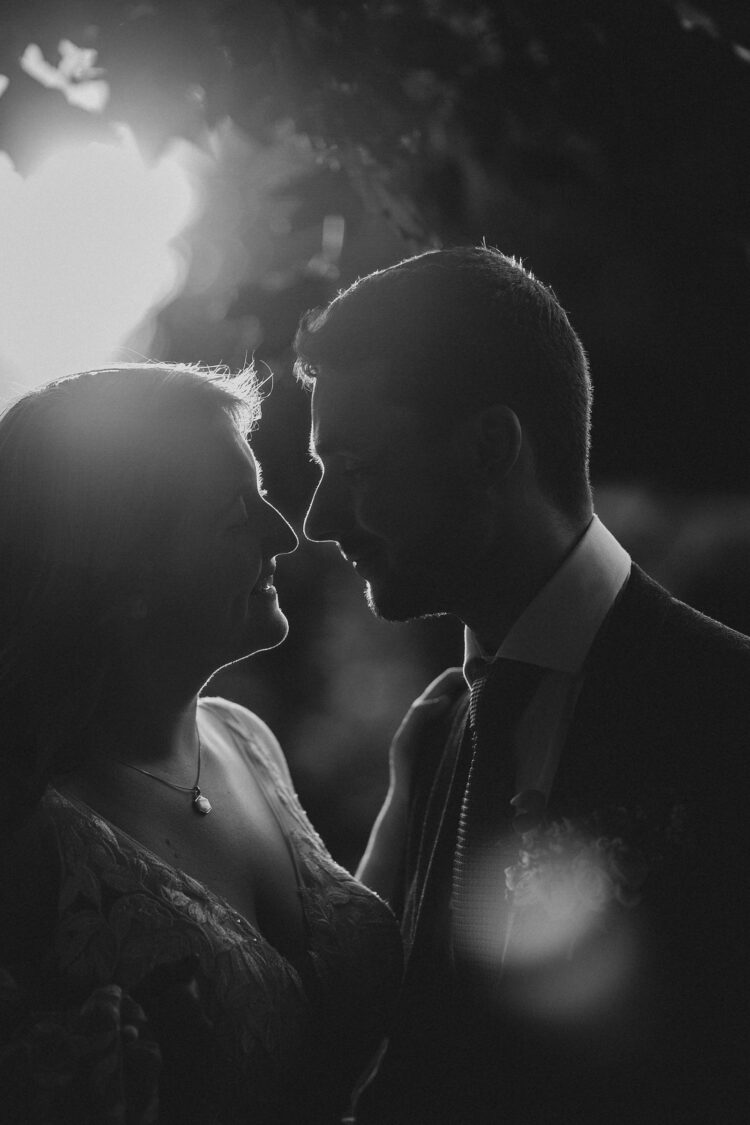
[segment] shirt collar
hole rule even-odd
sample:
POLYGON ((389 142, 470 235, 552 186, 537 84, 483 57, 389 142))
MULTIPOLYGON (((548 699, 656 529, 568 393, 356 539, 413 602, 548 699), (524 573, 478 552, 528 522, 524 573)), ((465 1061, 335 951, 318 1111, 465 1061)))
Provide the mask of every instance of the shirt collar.
POLYGON ((475 634, 466 627, 464 673, 470 683, 477 658, 483 660, 507 658, 574 675, 579 671, 598 631, 630 573, 631 563, 630 556, 595 515, 586 531, 552 577, 542 588, 515 622, 493 658, 483 650, 475 634))

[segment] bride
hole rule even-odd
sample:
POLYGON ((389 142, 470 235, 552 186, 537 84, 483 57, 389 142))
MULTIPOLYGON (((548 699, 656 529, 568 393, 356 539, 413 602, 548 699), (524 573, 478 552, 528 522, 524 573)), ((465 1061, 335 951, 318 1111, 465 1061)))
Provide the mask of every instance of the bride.
POLYGON ((314 1123, 339 1121, 355 1081, 382 1038, 401 972, 397 925, 386 905, 333 862, 299 806, 279 744, 260 718, 226 699, 198 695, 214 670, 283 641, 288 627, 275 588, 276 559, 296 548, 296 535, 263 493, 259 467, 244 436, 259 416, 259 395, 252 376, 229 378, 193 367, 156 365, 90 371, 52 383, 22 397, 0 419, 0 699, 3 721, 0 844, 0 962, 2 966, 0 1075, 4 1103, 14 1106, 15 1120, 314 1123))

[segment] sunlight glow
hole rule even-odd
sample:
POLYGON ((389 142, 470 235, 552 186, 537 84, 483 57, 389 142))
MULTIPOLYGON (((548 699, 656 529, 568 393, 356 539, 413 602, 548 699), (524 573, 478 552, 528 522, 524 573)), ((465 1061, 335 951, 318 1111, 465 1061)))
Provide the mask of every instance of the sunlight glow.
POLYGON ((6 154, 0 153, 0 340, 0 397, 4 398, 63 374, 122 358, 140 358, 121 353, 138 329, 137 346, 145 352, 152 340, 154 314, 182 288, 187 270, 187 249, 175 241, 198 213, 201 196, 180 146, 174 144, 154 166, 146 165, 127 127, 118 127, 117 144, 93 143, 56 149, 25 178, 18 174, 6 154))

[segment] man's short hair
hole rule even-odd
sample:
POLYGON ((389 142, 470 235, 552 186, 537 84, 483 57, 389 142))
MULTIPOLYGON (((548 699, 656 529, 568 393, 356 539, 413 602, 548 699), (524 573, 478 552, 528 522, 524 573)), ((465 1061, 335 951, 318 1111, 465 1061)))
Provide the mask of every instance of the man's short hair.
POLYGON ((425 425, 449 427, 475 409, 501 401, 516 412, 535 452, 539 485, 564 512, 577 512, 590 496, 588 469, 592 391, 587 358, 582 345, 554 293, 517 260, 486 246, 429 251, 368 275, 340 293, 327 308, 311 310, 302 320, 295 341, 297 375, 305 385, 332 368, 340 378, 372 361, 378 362, 383 393, 424 417, 425 425))

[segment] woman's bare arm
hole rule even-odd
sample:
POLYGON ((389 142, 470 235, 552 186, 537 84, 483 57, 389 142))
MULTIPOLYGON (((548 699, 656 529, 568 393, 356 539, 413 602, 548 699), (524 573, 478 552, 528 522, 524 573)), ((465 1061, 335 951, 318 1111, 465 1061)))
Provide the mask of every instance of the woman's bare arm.
POLYGON ((372 829, 365 852, 356 873, 357 878, 387 901, 392 901, 406 835, 407 818, 413 769, 417 751, 428 731, 430 725, 446 711, 455 697, 457 690, 466 685, 460 669, 450 668, 437 677, 413 703, 396 732, 390 748, 390 783, 386 798, 372 829))

